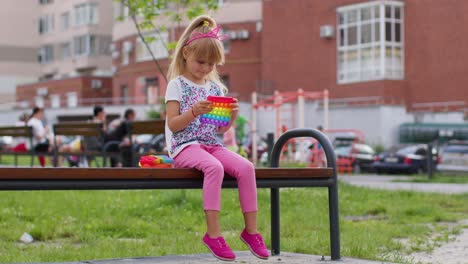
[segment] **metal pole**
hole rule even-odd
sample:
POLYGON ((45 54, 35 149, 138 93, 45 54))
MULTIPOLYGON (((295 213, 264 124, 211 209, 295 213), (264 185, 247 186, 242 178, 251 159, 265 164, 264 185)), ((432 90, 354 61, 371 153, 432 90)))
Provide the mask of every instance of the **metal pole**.
POLYGON ((272 151, 274 144, 274 133, 268 133, 267 135, 267 139, 266 141, 267 145, 268 161, 269 162, 271 162, 272 152, 272 151))
POLYGON ((274 255, 279 255, 280 253, 280 199, 279 188, 271 188, 270 194, 271 212, 271 254, 274 255))
POLYGON ((252 161, 255 164, 257 164, 258 157, 257 154, 257 134, 258 136, 257 129, 257 93, 253 91, 252 96, 252 122, 251 120, 252 145, 251 151, 252 161))
POLYGON ((429 179, 433 179, 433 157, 432 153, 433 145, 432 143, 428 143, 427 148, 427 156, 426 154, 427 160, 427 170, 429 179))
MULTIPOLYGON (((278 167, 279 163, 279 159, 283 145, 291 138, 296 137, 311 137, 316 139, 322 145, 327 161, 327 167, 332 168, 334 172, 331 184, 328 186, 329 202, 330 239, 331 255, 332 260, 338 260, 341 258, 340 253, 340 244, 339 221, 338 198, 338 183, 336 171, 336 158, 331 144, 327 136, 318 130, 306 129, 292 129, 282 134, 276 142, 273 148, 271 160, 271 167, 278 167)), ((279 234, 279 227, 273 226, 273 219, 275 216, 272 211, 272 244, 273 242, 273 228, 277 228, 279 234)), ((278 249, 279 254, 279 242, 277 248, 272 246, 272 250, 278 249)))

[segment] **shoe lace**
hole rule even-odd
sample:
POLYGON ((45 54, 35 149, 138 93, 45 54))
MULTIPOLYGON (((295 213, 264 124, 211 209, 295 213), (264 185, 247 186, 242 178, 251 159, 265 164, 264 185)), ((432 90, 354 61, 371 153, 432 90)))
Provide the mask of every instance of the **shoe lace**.
POLYGON ((228 246, 227 245, 224 239, 223 238, 219 238, 218 237, 217 242, 220 248, 224 248, 228 246))
POLYGON ((263 246, 264 244, 264 242, 262 236, 258 234, 256 234, 255 237, 255 239, 258 245, 263 246))

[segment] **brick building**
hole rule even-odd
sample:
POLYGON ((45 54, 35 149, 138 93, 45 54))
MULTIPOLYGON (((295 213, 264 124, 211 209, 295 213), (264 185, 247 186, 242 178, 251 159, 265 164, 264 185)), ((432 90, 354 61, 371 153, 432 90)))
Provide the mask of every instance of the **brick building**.
MULTIPOLYGON (((321 91, 328 88, 330 95, 330 128, 357 128, 366 132, 372 142, 389 144, 396 141, 396 128, 403 122, 463 122, 467 119, 468 99, 468 74, 464 73, 468 66, 468 35, 463 32, 468 19, 464 15, 468 10, 468 2, 463 0, 267 0, 223 0, 219 9, 211 14, 230 38, 224 43, 226 48, 226 64, 218 69, 232 94, 245 102, 249 102, 252 91, 262 94, 272 94, 274 90, 293 91, 301 88, 307 91, 321 91)), ((164 95, 167 82, 164 77, 168 64, 169 55, 160 40, 151 43, 151 49, 158 59, 164 74, 160 73, 140 40, 131 19, 114 22, 110 52, 113 72, 111 94, 113 103, 155 104, 164 95)), ((324 122, 320 117, 323 110, 320 105, 308 109, 306 126, 315 126, 324 122)), ((169 30, 161 36, 165 42, 177 40, 187 21, 182 22, 180 28, 167 22, 169 30)), ((114 2, 114 17, 127 15, 125 8, 114 2)), ((261 120, 266 128, 275 120, 266 114, 261 120)), ((148 36, 156 32, 147 32, 148 36)))
MULTIPOLYGON (((255 90, 261 93, 271 93, 275 90, 294 90, 301 88, 311 91, 329 89, 332 102, 356 102, 360 104, 380 104, 403 105, 410 111, 428 110, 441 111, 459 111, 468 108, 468 90, 463 84, 468 82, 468 75, 464 74, 464 69, 468 68, 468 52, 464 48, 468 43, 468 37, 461 33, 461 25, 468 21, 462 14, 468 10, 468 2, 457 0, 438 1, 428 0, 387 1, 339 0, 326 1, 314 0, 294 0, 247 1, 229 0, 213 16, 232 38, 227 42, 226 64, 218 69, 228 84, 231 92, 245 101, 250 100, 250 93, 255 90)), ((163 95, 166 82, 144 50, 131 25, 131 20, 117 23, 114 28, 115 57, 113 62, 117 69, 115 77, 113 94, 118 97, 125 96, 147 96, 148 87, 157 87, 153 91, 158 96, 163 95)), ((156 42, 153 47, 165 72, 168 64, 167 55, 156 42)), ((177 40, 180 30, 172 30, 166 36, 168 40, 177 40)))

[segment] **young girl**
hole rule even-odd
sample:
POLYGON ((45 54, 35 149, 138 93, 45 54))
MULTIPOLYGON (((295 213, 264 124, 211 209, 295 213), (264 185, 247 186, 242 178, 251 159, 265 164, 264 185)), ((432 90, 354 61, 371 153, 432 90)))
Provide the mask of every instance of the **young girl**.
POLYGON ((215 67, 224 63, 224 50, 221 41, 224 37, 218 34, 220 28, 213 19, 208 16, 200 16, 193 20, 183 33, 178 42, 168 73, 169 82, 166 93, 166 140, 170 156, 174 159, 175 166, 181 168, 194 168, 204 173, 203 192, 203 205, 206 217, 207 231, 202 240, 215 256, 222 260, 231 261, 235 259, 235 255, 225 241, 221 234, 219 224, 219 215, 221 199, 221 188, 225 172, 236 178, 238 183, 240 203, 244 217, 245 227, 239 238, 246 243, 254 255, 263 259, 267 259, 269 254, 262 237, 257 230, 257 198, 255 172, 253 164, 235 153, 230 151, 223 146, 217 134, 226 132, 231 126, 238 114, 237 99, 233 105, 231 122, 226 128, 200 122, 199 116, 212 111, 212 103, 206 99, 209 95, 223 96, 227 90, 221 82, 215 67))

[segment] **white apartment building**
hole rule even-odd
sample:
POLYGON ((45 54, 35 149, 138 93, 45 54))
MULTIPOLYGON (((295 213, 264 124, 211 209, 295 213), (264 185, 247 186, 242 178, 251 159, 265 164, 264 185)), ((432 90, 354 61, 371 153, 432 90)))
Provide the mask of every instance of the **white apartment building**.
POLYGON ((30 108, 34 105, 42 106, 55 105, 61 106, 60 100, 65 101, 57 95, 72 97, 74 96, 62 93, 65 86, 70 86, 62 80, 79 78, 83 76, 110 77, 112 66, 110 47, 112 40, 112 30, 114 22, 113 13, 113 0, 3 0, 0 12, 0 74, 0 103, 5 102, 16 103, 16 107, 30 108), (62 81, 60 85, 53 82, 58 80, 62 81))
POLYGON ((113 17, 112 4, 113 0, 38 0, 36 4, 40 5, 37 22, 37 29, 39 36, 38 60, 41 65, 41 79, 60 79, 66 77, 78 76, 82 73, 91 74, 99 74, 103 72, 109 73, 111 66, 110 50, 109 49, 112 39, 113 17))
MULTIPOLYGON (((39 44, 39 35, 37 31, 37 8, 25 8, 25 6, 30 5, 33 1, 29 0, 9 1, 4 0, 0 9, 0 103, 0 109, 10 108, 11 104, 15 102, 15 90, 17 85, 33 81, 35 81, 39 75, 40 70, 40 66, 37 62, 37 48, 39 44)), ((37 1, 34 2, 38 6, 37 1)))

